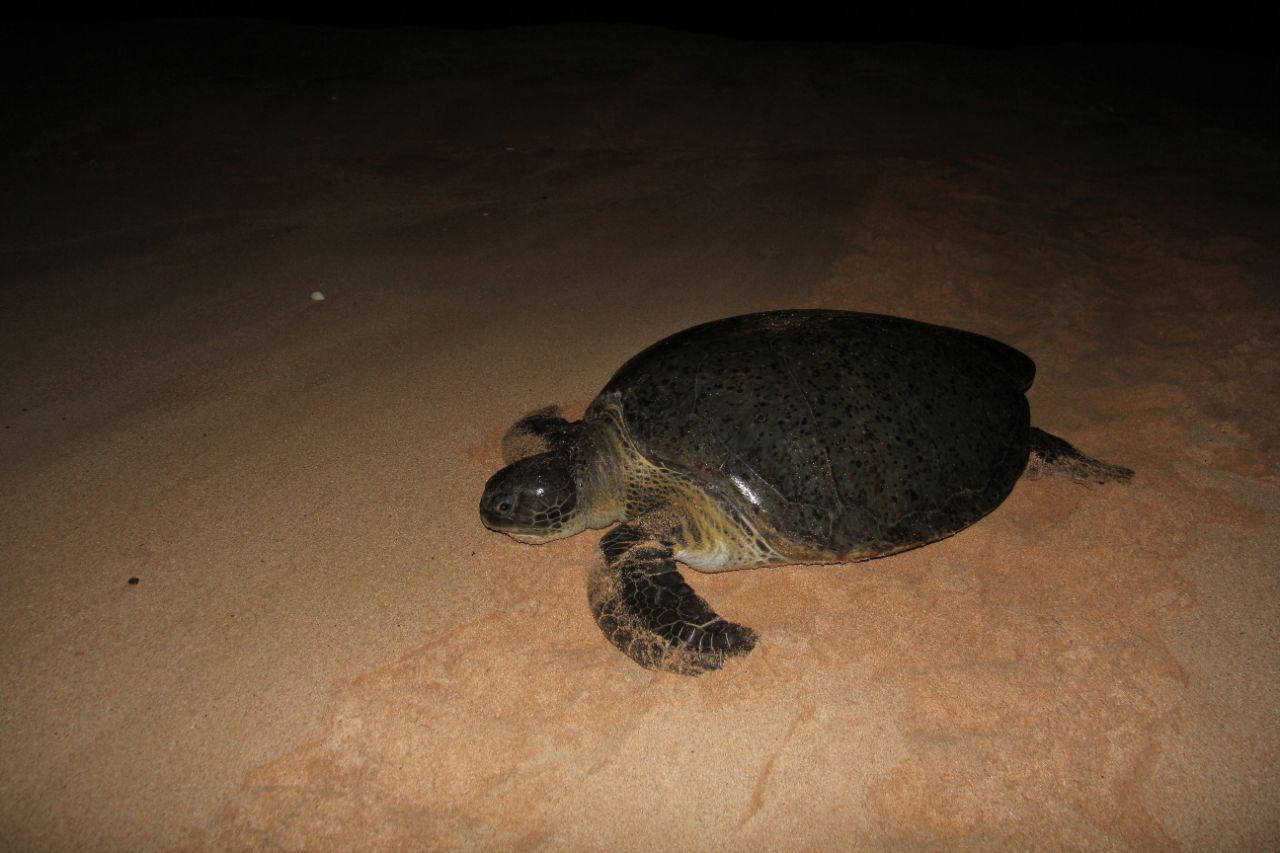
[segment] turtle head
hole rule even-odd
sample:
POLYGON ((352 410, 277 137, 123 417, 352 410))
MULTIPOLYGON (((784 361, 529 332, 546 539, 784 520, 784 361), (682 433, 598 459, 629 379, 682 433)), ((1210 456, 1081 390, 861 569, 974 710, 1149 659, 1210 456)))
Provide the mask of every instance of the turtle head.
POLYGON ((561 451, 551 451, 521 459, 500 470, 487 483, 479 507, 482 520, 487 527, 527 543, 540 543, 576 534, 587 527, 585 515, 579 510, 578 493, 571 453, 561 451))

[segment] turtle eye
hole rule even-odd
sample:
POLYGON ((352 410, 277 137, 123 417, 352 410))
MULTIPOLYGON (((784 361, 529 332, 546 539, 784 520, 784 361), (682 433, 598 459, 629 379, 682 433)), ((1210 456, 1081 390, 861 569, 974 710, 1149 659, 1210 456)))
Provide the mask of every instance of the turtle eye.
POLYGON ((515 496, 509 493, 499 493, 488 498, 487 503, 491 512, 498 516, 505 518, 509 518, 514 511, 516 503, 515 496))

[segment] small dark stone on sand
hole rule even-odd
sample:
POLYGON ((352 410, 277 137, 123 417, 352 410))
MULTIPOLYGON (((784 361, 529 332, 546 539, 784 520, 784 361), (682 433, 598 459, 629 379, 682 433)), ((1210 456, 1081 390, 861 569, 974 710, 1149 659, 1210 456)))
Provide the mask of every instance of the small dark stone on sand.
POLYGON ((129 585, 135 585, 139 584, 140 580, 138 577, 131 577, 127 580, 129 585))

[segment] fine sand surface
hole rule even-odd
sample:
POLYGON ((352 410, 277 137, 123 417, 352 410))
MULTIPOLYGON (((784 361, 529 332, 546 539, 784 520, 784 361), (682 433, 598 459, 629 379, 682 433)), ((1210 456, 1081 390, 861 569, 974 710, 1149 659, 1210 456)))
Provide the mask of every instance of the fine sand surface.
POLYGON ((1273 62, 1189 50, 1061 47, 1008 51, 751 43, 638 28, 351 32, 236 22, 129 26, 88 35, 8 32, 5 54, 24 69, 5 78, 0 311, 0 848, 18 850, 301 849, 1266 849, 1280 844, 1280 244, 1273 62), (578 413, 624 359, 659 337, 710 318, 791 305, 892 313, 982 332, 1024 349, 1040 366, 1031 397, 1034 422, 1138 473, 1133 485, 1088 488, 1058 479, 1025 480, 988 519, 942 543, 871 563, 688 576, 716 609, 760 632, 755 653, 699 680, 643 671, 603 640, 586 607, 584 582, 599 532, 534 548, 483 529, 475 507, 508 423, 553 401, 578 413))

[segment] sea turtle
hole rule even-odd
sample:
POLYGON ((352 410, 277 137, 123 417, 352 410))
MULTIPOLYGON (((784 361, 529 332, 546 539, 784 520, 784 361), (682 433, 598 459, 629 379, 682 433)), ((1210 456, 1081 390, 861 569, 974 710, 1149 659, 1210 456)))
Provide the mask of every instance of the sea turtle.
POLYGON ((693 327, 654 344, 626 362, 591 403, 581 421, 569 423, 554 406, 531 413, 513 425, 503 442, 505 467, 488 481, 479 507, 483 524, 525 543, 540 543, 621 522, 600 541, 601 556, 590 571, 588 597, 595 619, 610 641, 645 667, 689 674, 719 668, 728 657, 747 654, 757 642, 754 631, 721 618, 682 580, 676 560, 706 572, 777 564, 857 561, 889 555, 942 539, 967 527, 1000 505, 1023 473, 1062 472, 1082 481, 1127 481, 1133 471, 1087 457, 1065 441, 1030 426, 1026 394, 1035 373, 1033 360, 1010 346, 977 334, 896 317, 826 310, 786 310, 732 317, 693 327))

